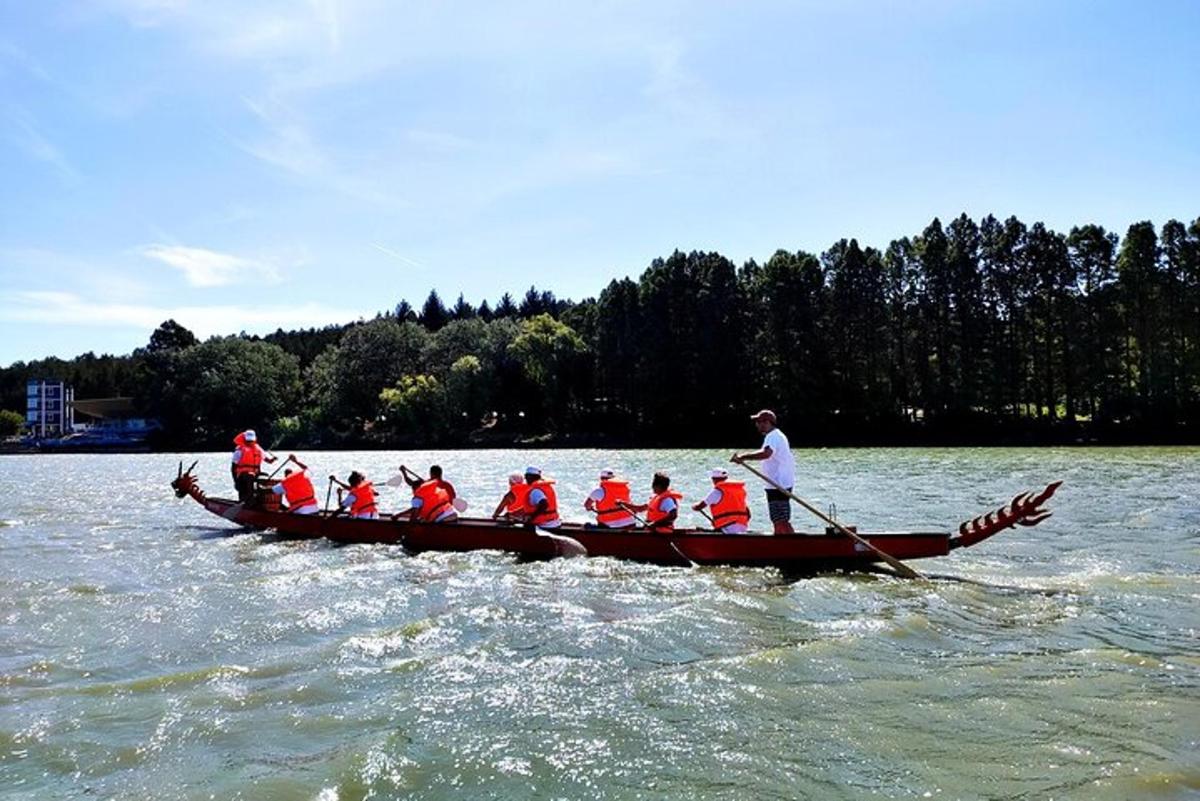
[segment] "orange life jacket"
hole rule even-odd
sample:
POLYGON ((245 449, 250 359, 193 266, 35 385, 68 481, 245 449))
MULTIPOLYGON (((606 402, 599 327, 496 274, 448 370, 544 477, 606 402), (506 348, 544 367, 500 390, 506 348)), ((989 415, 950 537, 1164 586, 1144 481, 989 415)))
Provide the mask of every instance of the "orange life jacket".
MULTIPOLYGON (((647 523, 651 525, 669 516, 669 511, 662 510, 662 502, 668 498, 675 500, 677 512, 683 495, 673 490, 669 489, 652 497, 649 502, 646 517, 647 523)), ((673 523, 663 526, 657 526, 658 531, 674 531, 673 523)))
POLYGON ((719 529, 732 524, 748 525, 750 514, 746 499, 746 490, 743 482, 724 480, 716 484, 715 488, 721 490, 721 499, 711 506, 714 529, 719 529))
POLYGON ((257 475, 264 460, 264 452, 257 442, 246 442, 243 435, 239 434, 234 440, 240 450, 238 462, 235 467, 235 475, 247 474, 257 475))
POLYGON ((525 515, 529 513, 526 507, 530 485, 522 483, 520 484, 510 484, 509 491, 513 498, 505 507, 505 511, 510 515, 525 515))
POLYGON ((362 481, 356 486, 351 488, 350 492, 354 497, 350 510, 350 515, 356 517, 376 513, 377 509, 375 492, 372 483, 368 481, 362 481))
POLYGON ((280 482, 283 488, 285 497, 291 510, 296 510, 316 503, 314 487, 303 471, 297 471, 283 478, 280 482))
POLYGON ((425 521, 435 521, 451 504, 450 494, 444 489, 441 482, 435 479, 431 479, 423 482, 413 490, 414 497, 421 500, 422 504, 417 510, 415 515, 417 519, 425 521))
POLYGON ((544 525, 558 520, 556 494, 553 487, 554 481, 544 479, 525 485, 528 487, 525 502, 524 513, 530 516, 528 521, 534 525, 544 525), (540 489, 546 495, 547 507, 543 512, 538 512, 535 505, 528 498, 534 489, 540 489))
POLYGON ((602 524, 608 524, 625 519, 629 519, 630 513, 619 505, 619 502, 630 503, 631 499, 628 481, 617 480, 602 480, 599 485, 605 496, 595 506, 597 521, 602 524))

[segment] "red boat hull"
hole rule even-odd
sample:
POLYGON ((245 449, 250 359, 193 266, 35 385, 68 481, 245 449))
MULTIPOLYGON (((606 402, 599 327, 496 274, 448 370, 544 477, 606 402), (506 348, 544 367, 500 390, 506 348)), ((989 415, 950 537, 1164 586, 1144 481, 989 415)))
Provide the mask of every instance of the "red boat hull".
MULTIPOLYGON (((572 555, 615 558, 664 565, 771 566, 798 572, 832 568, 863 568, 881 560, 878 553, 842 534, 723 534, 707 530, 679 530, 667 535, 639 529, 618 531, 574 524, 547 531, 509 522, 468 518, 449 523, 356 519, 325 513, 306 516, 278 510, 278 498, 268 490, 261 493, 259 506, 249 507, 232 500, 207 497, 189 471, 185 472, 181 469, 172 486, 178 497, 191 496, 210 512, 239 525, 301 538, 323 537, 340 543, 399 544, 410 552, 498 550, 538 559, 572 555)), ((1039 494, 1020 494, 1002 508, 964 523, 957 532, 859 532, 859 536, 894 559, 909 560, 946 555, 955 548, 973 545, 1013 525, 1035 525, 1051 514, 1040 506, 1053 495, 1061 482, 1054 482, 1039 494)))
MULTIPOLYGON (((344 544, 398 544, 411 552, 497 550, 540 559, 577 554, 676 566, 701 565, 772 566, 792 570, 821 567, 863 567, 879 560, 875 554, 843 536, 819 534, 765 535, 755 534, 731 535, 702 530, 679 530, 667 536, 642 530, 619 531, 590 528, 577 524, 567 524, 548 532, 526 526, 490 520, 465 518, 455 523, 428 523, 389 519, 367 520, 321 514, 308 516, 245 507, 232 500, 206 497, 200 502, 212 513, 240 525, 300 538, 325 538, 344 544)), ((951 536, 946 532, 924 533, 861 533, 875 546, 898 559, 911 559, 947 555, 951 536)))

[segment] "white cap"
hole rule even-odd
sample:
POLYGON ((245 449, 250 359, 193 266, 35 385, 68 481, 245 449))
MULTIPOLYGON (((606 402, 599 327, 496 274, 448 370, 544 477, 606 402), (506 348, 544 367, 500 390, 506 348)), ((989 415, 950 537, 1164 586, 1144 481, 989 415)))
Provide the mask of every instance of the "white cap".
POLYGON ((599 476, 600 480, 606 480, 614 478, 615 474, 615 471, 609 468, 605 468, 600 471, 599 476))
POLYGON ((728 478, 728 472, 724 469, 718 468, 710 471, 710 478, 716 479, 718 478, 723 479, 728 478))
POLYGON ((244 432, 244 440, 248 442, 252 442, 256 441, 257 437, 256 433, 253 429, 249 429, 244 432))
POLYGON ((524 480, 522 474, 513 472, 509 475, 508 480, 510 485, 521 484, 524 480))
POLYGON ((525 468, 524 475, 532 475, 541 476, 542 472, 540 468, 533 466, 529 466, 525 468))

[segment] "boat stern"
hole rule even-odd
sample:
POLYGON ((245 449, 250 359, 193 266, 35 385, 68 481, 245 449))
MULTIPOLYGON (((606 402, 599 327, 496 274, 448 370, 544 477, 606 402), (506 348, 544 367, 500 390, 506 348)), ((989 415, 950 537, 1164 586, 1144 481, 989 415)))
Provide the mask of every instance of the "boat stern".
POLYGON ((1051 516, 1052 512, 1042 507, 1055 493, 1063 482, 1059 480, 1049 484, 1039 493, 1026 492, 1018 494, 1006 505, 961 524, 956 535, 950 540, 950 548, 969 547, 1006 529, 1017 525, 1034 526, 1051 516))

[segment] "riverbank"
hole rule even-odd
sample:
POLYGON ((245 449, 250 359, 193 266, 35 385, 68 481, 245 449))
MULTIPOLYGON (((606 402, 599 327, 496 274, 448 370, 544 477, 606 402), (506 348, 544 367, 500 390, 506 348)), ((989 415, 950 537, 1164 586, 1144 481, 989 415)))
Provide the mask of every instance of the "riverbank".
MULTIPOLYGON (((1143 447, 1200 445, 1200 431, 1184 426, 1153 432, 1114 427, 1097 432, 1079 427, 998 431, 946 431, 912 430, 873 435, 831 432, 800 426, 785 429, 794 448, 948 448, 1010 447, 1029 448, 1052 447, 1143 447)), ((757 442, 758 436, 749 429, 743 435, 717 435, 686 438, 643 435, 575 432, 560 434, 491 433, 487 435, 448 439, 385 439, 283 438, 270 444, 270 450, 358 450, 367 451, 453 449, 505 450, 603 448, 628 450, 647 447, 677 449, 708 448, 746 449, 757 442)), ((121 446, 65 445, 44 448, 24 442, 0 442, 0 455, 39 453, 182 453, 220 450, 233 446, 223 440, 182 442, 160 441, 121 446)))

